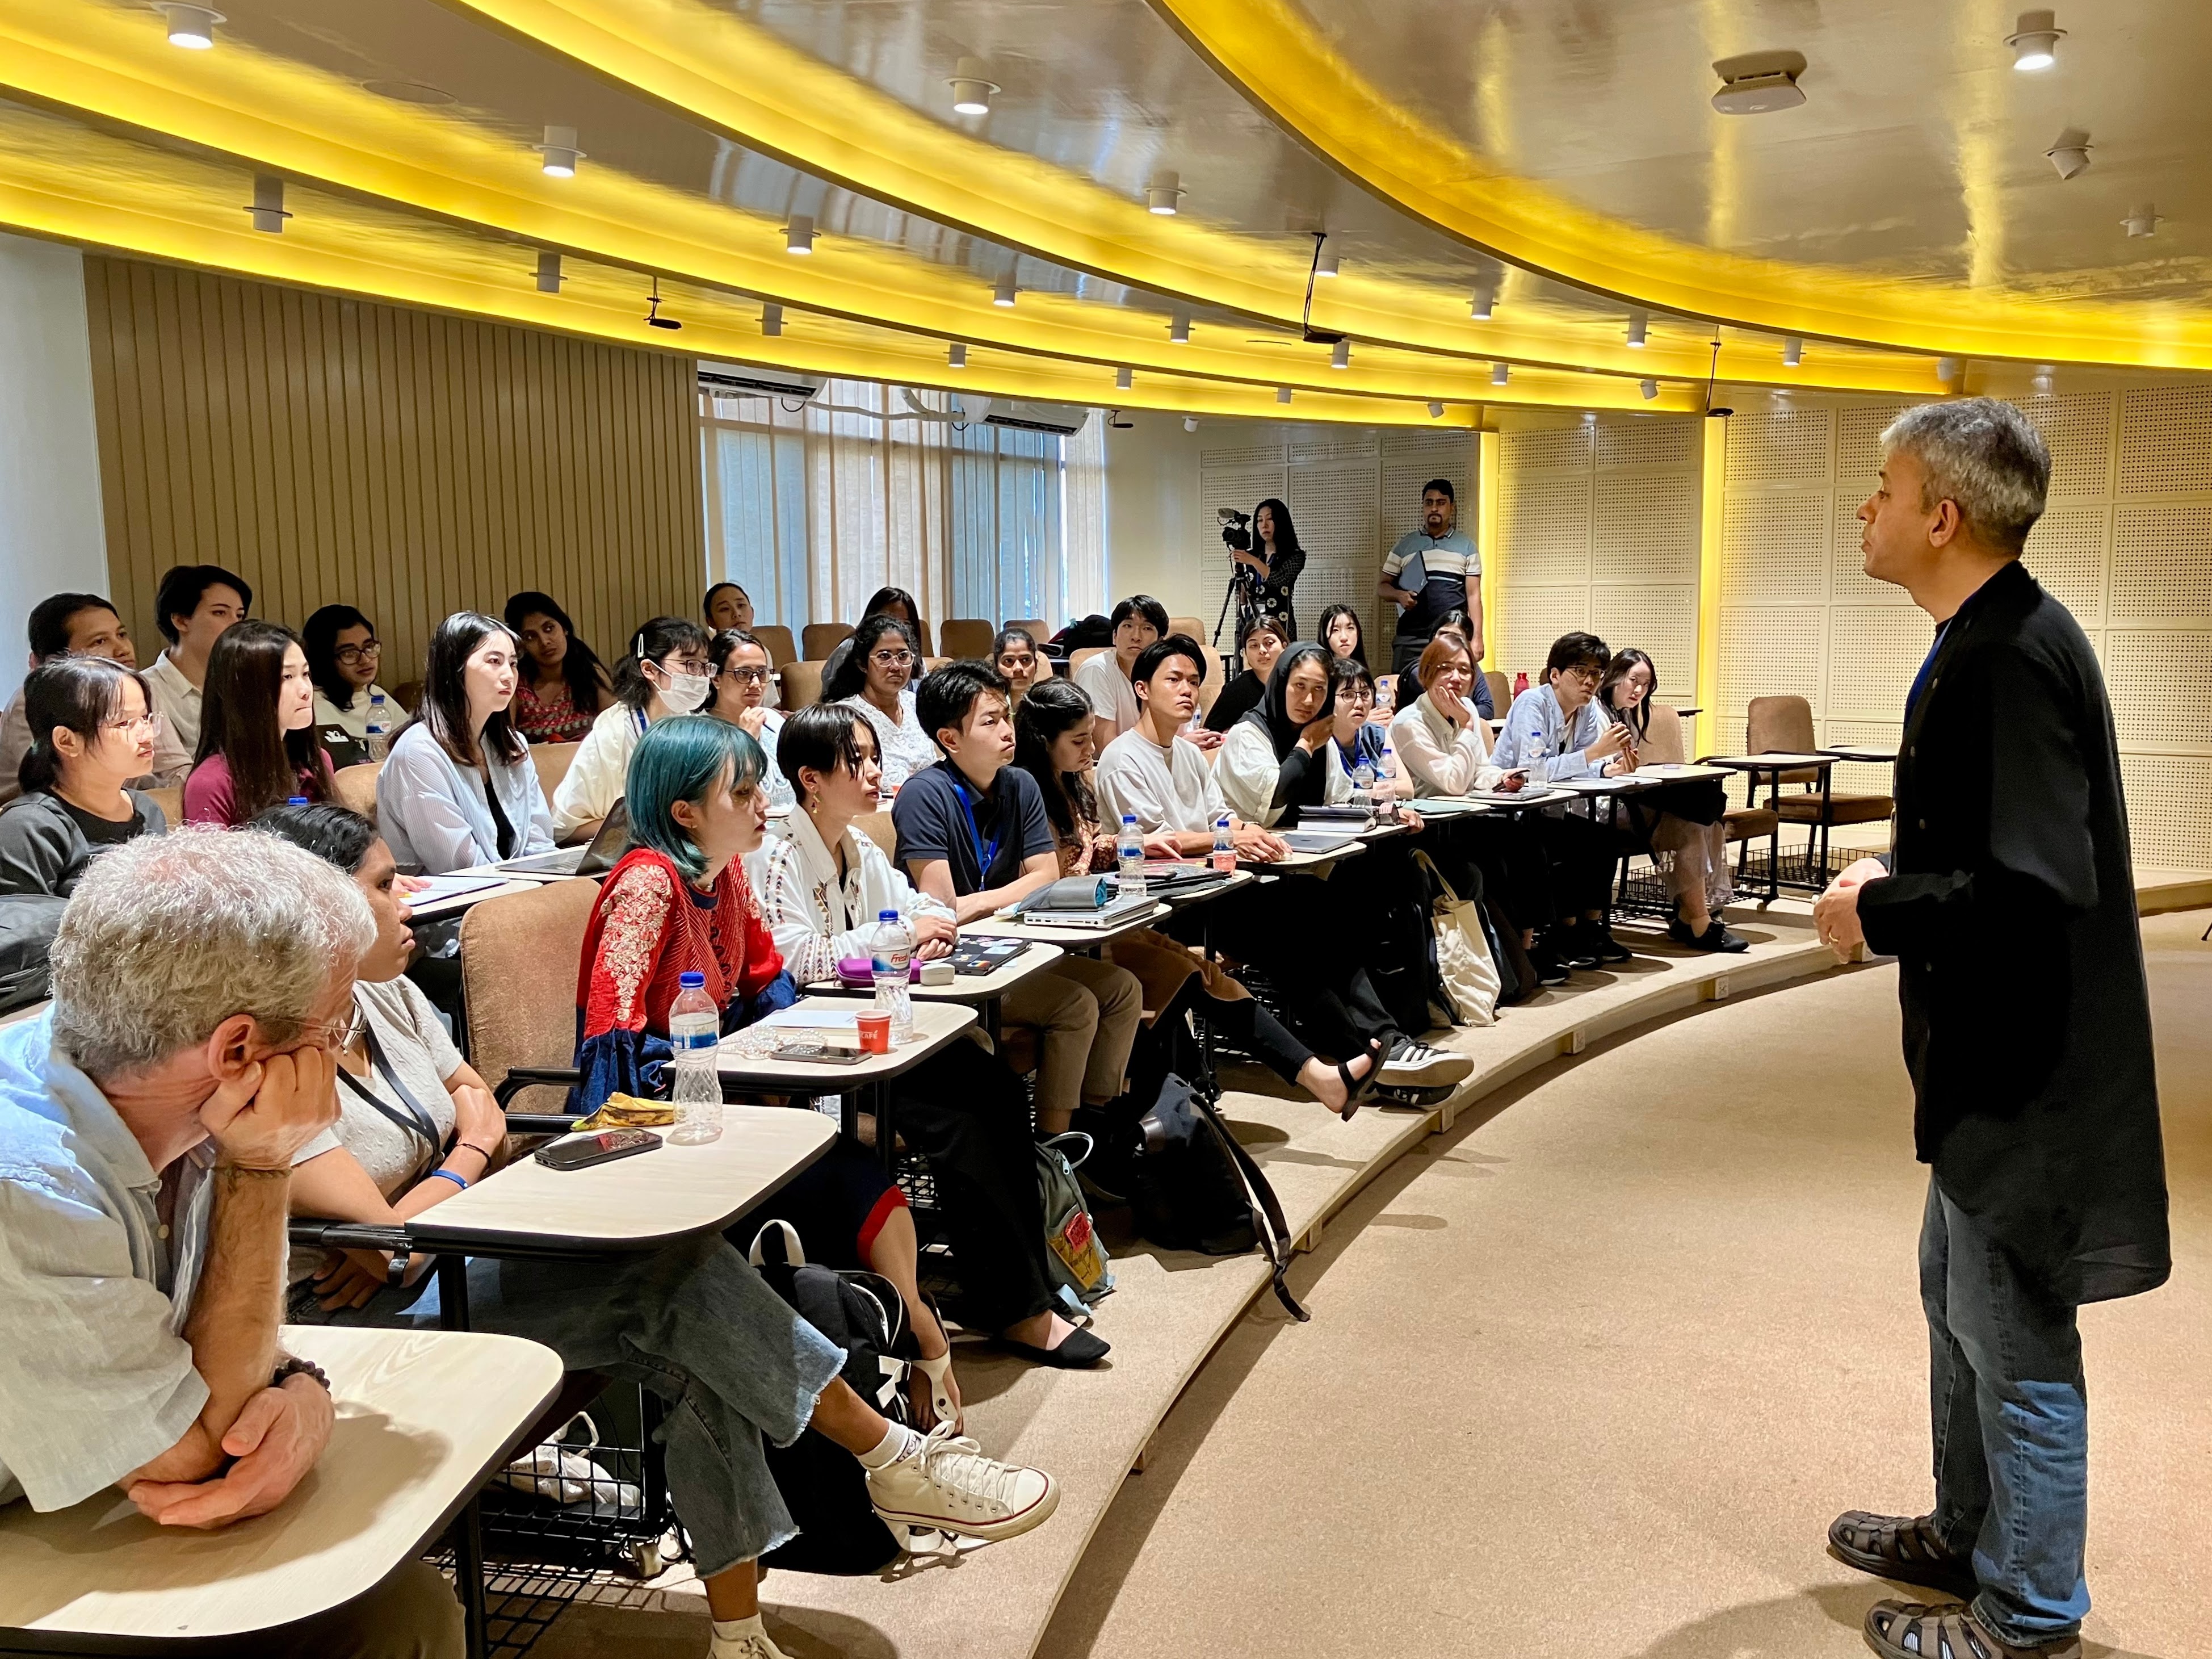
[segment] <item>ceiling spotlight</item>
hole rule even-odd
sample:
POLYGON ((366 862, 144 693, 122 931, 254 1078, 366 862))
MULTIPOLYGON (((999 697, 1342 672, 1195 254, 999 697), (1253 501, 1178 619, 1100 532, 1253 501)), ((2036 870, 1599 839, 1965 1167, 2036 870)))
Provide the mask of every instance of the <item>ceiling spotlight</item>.
POLYGON ((293 216, 284 207, 285 185, 283 179, 271 175, 261 174, 255 177, 253 203, 246 210, 250 213, 254 230, 271 234, 282 234, 284 221, 293 216))
POLYGON ((1017 286, 1015 271, 1011 267, 1000 275, 997 281, 993 304, 1001 307, 1012 307, 1016 304, 1017 286))
POLYGON ((2031 383, 2033 394, 2039 398, 2047 398, 2052 395, 2055 381, 2053 370, 2051 365, 2039 365, 2031 383))
POLYGON ((1316 234, 1322 244, 1317 251, 1313 274, 1317 277, 1334 278, 1340 275, 1340 261, 1339 253, 1327 246, 1325 235, 1316 234))
POLYGON ((1133 378, 1133 369, 1126 366, 1116 368, 1115 385, 1117 390, 1127 391, 1132 389, 1133 378))
POLYGON ((1177 311, 1171 315, 1170 338, 1172 343, 1189 343, 1191 328, 1191 319, 1188 312, 1177 311))
POLYGON ((947 358, 948 366, 953 368, 964 368, 967 364, 967 346, 965 343, 956 342, 950 343, 947 358))
POLYGON ((1961 379, 1962 361, 1953 356, 1938 358, 1936 372, 1939 383, 1949 384, 1961 379))
POLYGON ((2122 222, 2127 235, 2131 238, 2155 236, 2161 217, 2151 204, 2146 204, 2135 208, 2122 222))
POLYGON ((215 26, 228 21, 222 14, 201 5, 181 3, 160 3, 152 8, 161 12, 167 19, 167 37, 170 45, 189 50, 209 50, 215 43, 215 26))
POLYGON ((558 294, 561 290, 563 279, 562 270, 562 255, 556 252, 541 250, 538 256, 536 273, 536 286, 538 292, 549 294, 558 294))
POLYGON ((1486 276, 1477 280, 1471 302, 1471 316, 1477 320, 1489 320, 1492 317, 1498 287, 1497 278, 1486 276))
POLYGON ((814 242, 817 233, 814 218, 811 216, 795 214, 789 216, 786 228, 787 253, 806 257, 814 252, 814 242))
POLYGON ((1184 430, 1188 433, 1194 433, 1198 430, 1199 423, 1198 419, 1194 416, 1184 416, 1182 423, 1184 430))
POLYGON ((1350 362, 1350 343, 1348 338, 1340 338, 1333 347, 1330 362, 1333 369, 1347 369, 1350 362))
POLYGON ((1631 349, 1644 349, 1646 344, 1648 325, 1647 314, 1640 311, 1631 313, 1627 326, 1626 343, 1631 349))
POLYGON ((2015 70, 2034 72, 2049 69, 2054 64, 2057 43, 2067 32, 2055 27, 2054 13, 2048 9, 2026 11, 2018 15, 2014 33, 2004 41, 2014 50, 2015 70))
POLYGON ((657 275, 653 280, 653 290, 648 301, 648 311, 644 320, 647 325, 666 331, 680 331, 684 325, 680 321, 659 315, 659 309, 662 301, 658 292, 657 275))
POLYGON ((1726 115, 1747 115, 1777 112, 1803 105, 1806 97, 1796 83, 1808 62, 1798 52, 1784 50, 1753 52, 1715 62, 1712 66, 1724 83, 1711 100, 1714 110, 1726 115))
POLYGON ((572 126, 547 125, 543 143, 532 147, 541 155, 543 172, 549 176, 558 178, 574 177, 583 154, 578 147, 577 131, 572 126))
POLYGON ((1157 172, 1146 186, 1147 206, 1151 215, 1172 217, 1178 213, 1180 198, 1185 193, 1180 186, 1178 173, 1171 169, 1157 172))
POLYGON ((1497 386, 1503 386, 1508 385, 1510 379, 1510 366, 1501 362, 1493 365, 1491 375, 1491 384, 1497 386))
POLYGON ((2070 128, 2062 132, 2053 147, 2045 153, 2063 180, 2069 180, 2087 169, 2090 164, 2091 144, 2088 133, 2078 129, 2070 128))
POLYGON ((1785 367, 1795 368, 1802 366, 1803 352, 1803 340, 1797 337, 1790 337, 1785 339, 1783 352, 1783 361, 1785 367))
POLYGON ((1441 419, 1445 410, 1443 402, 1431 400, 1427 404, 1427 410, 1431 419, 1441 419))
POLYGON ((987 65, 978 58, 963 56, 957 63, 954 76, 949 83, 952 93, 952 108, 957 113, 973 116, 988 114, 990 95, 1000 90, 1000 86, 987 78, 987 65))
POLYGON ((764 302, 759 320, 761 335, 767 337, 780 337, 783 331, 784 314, 782 305, 772 302, 764 302))
POLYGON ((1278 386, 1276 393, 1276 400, 1279 404, 1288 404, 1291 400, 1292 390, 1290 386, 1278 386))
POLYGON ((1659 388, 1656 379, 1646 379, 1639 381, 1639 391, 1643 398, 1647 401, 1655 400, 1658 394, 1659 388))

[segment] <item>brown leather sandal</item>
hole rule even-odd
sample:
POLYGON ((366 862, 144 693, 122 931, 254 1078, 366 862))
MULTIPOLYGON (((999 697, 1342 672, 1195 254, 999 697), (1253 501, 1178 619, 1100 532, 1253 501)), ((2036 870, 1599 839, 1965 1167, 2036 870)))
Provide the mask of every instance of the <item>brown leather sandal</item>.
POLYGON ((1947 1549, 1934 1525, 1933 1516, 1896 1516, 1849 1510, 1832 1522, 1828 1533, 1830 1553, 1847 1565, 1874 1576, 1928 1586, 1970 1601, 1979 1589, 1970 1560, 1947 1549))
POLYGON ((2078 1634, 2027 1647, 2013 1644, 1994 1635, 1966 1604, 1952 1603, 1936 1606, 1884 1600, 1869 1609, 1862 1628, 1868 1646, 1883 1659, 2081 1659, 2082 1649, 2078 1634))

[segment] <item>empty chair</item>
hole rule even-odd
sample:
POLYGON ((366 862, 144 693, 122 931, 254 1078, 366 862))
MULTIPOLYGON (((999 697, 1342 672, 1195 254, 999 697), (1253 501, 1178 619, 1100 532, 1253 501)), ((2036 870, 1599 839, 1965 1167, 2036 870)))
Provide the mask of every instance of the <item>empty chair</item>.
POLYGON ((758 625, 749 630, 761 644, 769 655, 771 667, 780 667, 789 662, 799 659, 799 651, 789 628, 780 625, 758 625))
POLYGON ((801 641, 805 660, 819 663, 825 661, 836 646, 852 635, 854 630, 851 625, 837 623, 807 623, 802 630, 801 641))
POLYGON ((1204 623, 1196 617, 1170 615, 1169 633, 1183 633, 1194 639, 1203 639, 1206 630, 1204 623))
POLYGON ((969 618, 955 618, 943 623, 940 641, 943 654, 949 659, 988 659, 997 631, 988 621, 969 618))
MULTIPOLYGON (((1498 718, 1504 719, 1510 705, 1512 696, 1509 678, 1503 672, 1496 670, 1484 670, 1482 677, 1491 694, 1492 707, 1498 718)), ((1679 731, 1676 752, 1670 757, 1678 761, 1682 758, 1679 745, 1679 731)), ((1668 708, 1664 711, 1672 720, 1675 712, 1668 708)), ((1655 718, 1661 710, 1655 705, 1655 718)))
POLYGON ((411 716, 416 710, 423 684, 417 679, 400 682, 391 690, 391 698, 411 716))
MULTIPOLYGON (((1816 861, 1813 878, 1824 881, 1830 830, 1836 825, 1883 822, 1893 816, 1894 802, 1890 795, 1842 793, 1823 787, 1826 775, 1817 769, 1782 773, 1768 804, 1780 821, 1806 824, 1810 831, 1808 850, 1816 861)), ((1814 752, 1817 742, 1808 701, 1800 696, 1753 697, 1747 707, 1747 752, 1814 752)))
POLYGON ((1046 644, 1052 632, 1048 623, 1042 619, 1010 619, 1003 625, 1008 629, 1020 629, 1027 631, 1041 648, 1046 644))
POLYGON ((338 769, 332 775, 333 797, 337 804, 374 822, 377 816, 376 789, 380 765, 372 762, 338 769))
MULTIPOLYGON (((486 900, 466 910, 460 927, 460 962, 470 1060, 502 1104, 536 1081, 566 1089, 576 1045, 576 985, 583 942, 599 885, 593 880, 550 882, 528 891, 486 900)), ((541 1110, 560 1110, 557 1101, 538 1098, 531 1103, 541 1110)))
POLYGON ((817 703, 821 699, 825 664, 818 659, 787 663, 781 671, 781 708, 787 713, 817 703))
POLYGON ((585 746, 580 743, 534 743, 530 745, 530 761, 538 769, 538 786, 545 791, 545 799, 551 801, 554 791, 561 787, 561 780, 568 776, 569 765, 576 759, 576 751, 585 746))

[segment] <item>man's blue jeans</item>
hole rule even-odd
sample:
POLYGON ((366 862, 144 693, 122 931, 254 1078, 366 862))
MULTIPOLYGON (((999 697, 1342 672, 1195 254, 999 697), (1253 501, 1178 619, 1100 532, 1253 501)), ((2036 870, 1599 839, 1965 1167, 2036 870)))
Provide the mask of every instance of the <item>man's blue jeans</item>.
POLYGON ((1931 1175, 1920 1246, 1922 1295, 1929 1331, 1936 1530, 1954 1553, 1970 1554, 1981 1589, 1974 1604, 1977 1615, 1999 1638, 2024 1646, 2076 1632, 2090 1603, 2083 1569, 2087 1523, 2087 1406, 2075 1311, 2027 1280, 2002 1244, 1943 1195, 1931 1175))

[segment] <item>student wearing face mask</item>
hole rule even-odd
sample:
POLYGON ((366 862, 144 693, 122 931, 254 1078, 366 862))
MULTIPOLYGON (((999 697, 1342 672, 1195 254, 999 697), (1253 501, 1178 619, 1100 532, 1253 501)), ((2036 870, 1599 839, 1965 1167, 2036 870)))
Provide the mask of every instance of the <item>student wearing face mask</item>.
POLYGON ((701 626, 680 617, 653 617, 632 636, 630 653, 616 666, 616 703, 599 714, 554 794, 551 809, 556 839, 565 843, 588 840, 623 793, 630 756, 647 726, 671 715, 696 713, 708 702, 714 688, 709 637, 701 626))

